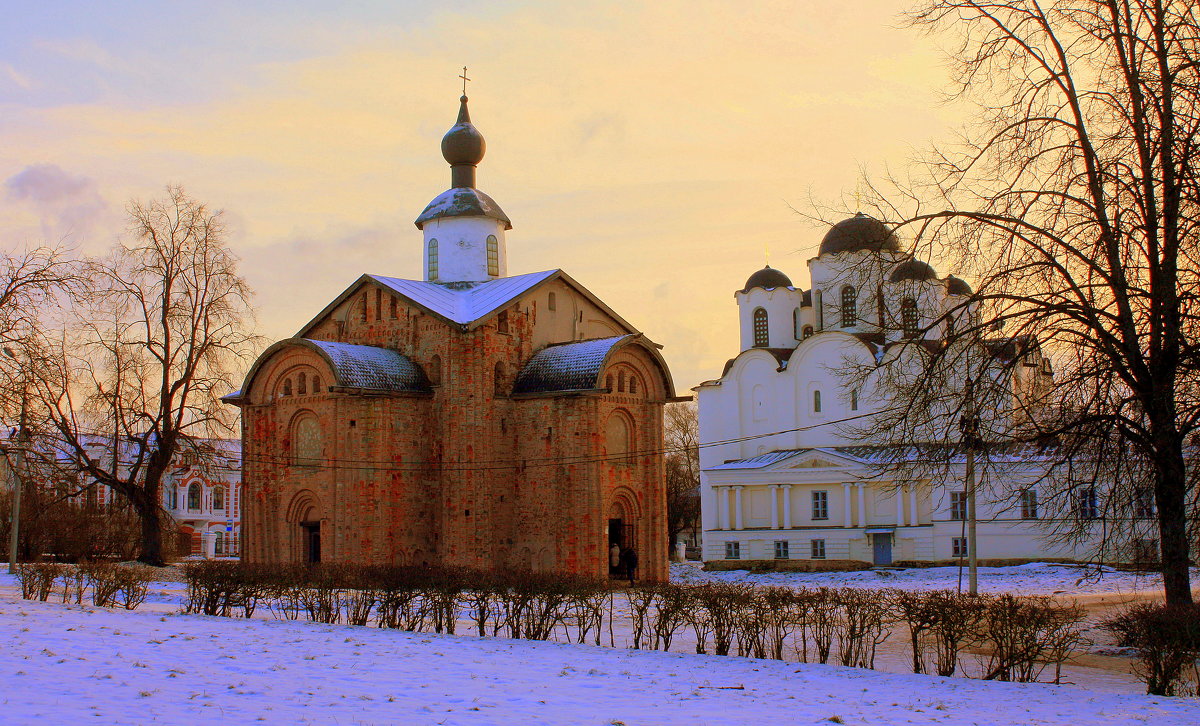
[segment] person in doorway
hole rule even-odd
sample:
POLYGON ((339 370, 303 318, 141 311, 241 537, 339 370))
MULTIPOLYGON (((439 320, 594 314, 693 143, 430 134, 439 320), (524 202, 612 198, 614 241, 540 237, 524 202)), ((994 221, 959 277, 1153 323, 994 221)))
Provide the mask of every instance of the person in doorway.
POLYGON ((627 576, 631 587, 634 583, 635 579, 635 574, 638 562, 637 554, 631 546, 622 551, 620 557, 622 568, 627 576))
POLYGON ((612 542, 609 551, 610 573, 612 575, 616 575, 620 574, 621 560, 621 548, 617 542, 612 542))

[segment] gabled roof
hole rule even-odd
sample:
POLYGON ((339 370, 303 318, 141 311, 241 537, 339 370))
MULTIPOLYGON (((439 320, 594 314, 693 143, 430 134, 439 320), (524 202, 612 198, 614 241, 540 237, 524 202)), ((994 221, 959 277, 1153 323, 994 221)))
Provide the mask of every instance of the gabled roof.
POLYGON ((819 448, 805 448, 773 451, 707 468, 706 471, 723 470, 748 470, 769 468, 783 461, 811 453, 819 453, 839 459, 861 461, 863 460, 847 447, 821 447, 819 448))
POLYGON ((307 335, 313 327, 358 290, 366 282, 380 285, 401 296, 427 312, 448 322, 469 329, 479 326, 517 298, 552 280, 558 279, 574 289, 631 333, 638 330, 562 270, 550 270, 478 282, 434 283, 367 274, 361 276, 301 329, 295 336, 301 338, 307 335))
POLYGON ((246 402, 245 392, 249 391, 259 370, 278 351, 288 347, 304 347, 317 353, 329 366, 335 378, 328 388, 332 391, 345 390, 372 394, 413 395, 433 395, 427 375, 415 362, 397 351, 376 347, 306 339, 297 337, 280 341, 267 348, 253 364, 240 391, 222 398, 227 403, 238 405, 246 402))

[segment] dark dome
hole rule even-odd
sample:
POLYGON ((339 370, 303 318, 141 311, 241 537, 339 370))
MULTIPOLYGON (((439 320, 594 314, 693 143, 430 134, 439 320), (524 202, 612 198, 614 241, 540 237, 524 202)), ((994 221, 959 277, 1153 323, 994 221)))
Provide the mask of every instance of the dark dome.
POLYGON ((750 276, 741 292, 747 292, 754 288, 760 288, 769 289, 781 287, 793 287, 792 280, 784 273, 767 265, 750 276))
POLYGON ((948 294, 955 295, 961 295, 968 296, 974 294, 971 286, 965 281, 953 275, 949 275, 945 280, 948 294))
POLYGON ((898 251, 900 247, 899 241, 893 231, 881 222, 860 212, 855 215, 836 224, 825 234, 819 249, 819 255, 861 251, 898 251))
POLYGON ((441 150, 446 161, 452 165, 478 165, 484 156, 486 146, 482 135, 471 123, 467 107, 467 97, 463 95, 460 99, 460 111, 456 124, 446 133, 441 142, 441 150))
POLYGON ((934 269, 928 264, 914 258, 910 258, 899 265, 894 269, 889 279, 890 282, 895 283, 907 280, 920 281, 937 280, 937 275, 934 269))

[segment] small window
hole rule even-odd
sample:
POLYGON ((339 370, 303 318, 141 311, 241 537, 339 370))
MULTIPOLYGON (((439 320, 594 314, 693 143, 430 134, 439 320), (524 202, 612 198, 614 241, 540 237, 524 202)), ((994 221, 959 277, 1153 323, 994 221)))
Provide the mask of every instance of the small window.
POLYGON ((507 311, 501 311, 497 317, 497 328, 498 332, 506 334, 510 332, 509 325, 508 315, 507 311))
POLYGON ((382 290, 377 288, 375 298, 375 320, 378 321, 382 319, 382 290))
POLYGON ((321 381, 320 376, 314 375, 312 379, 312 390, 313 394, 321 392, 321 381))
POLYGON ((389 305, 390 311, 390 319, 398 319, 399 316, 398 311, 398 300, 395 296, 391 296, 389 305))
POLYGON ((556 302, 556 292, 549 292, 548 297, 547 306, 549 311, 556 311, 557 307, 556 302))
POLYGON ((812 497, 812 520, 827 520, 829 515, 828 504, 828 491, 813 491, 811 495, 812 497))
POLYGON ((753 327, 754 347, 768 347, 769 343, 768 315, 764 308, 756 308, 753 313, 753 327))
POLYGON ((841 290, 841 323, 842 327, 852 327, 856 326, 858 321, 856 291, 854 287, 846 286, 841 290))
POLYGON ((1036 490, 1028 489, 1021 492, 1021 519, 1034 520, 1039 518, 1039 514, 1038 499, 1036 490))
POLYGON ((901 319, 903 334, 904 338, 914 338, 918 336, 919 332, 919 316, 916 301, 912 298, 904 298, 901 303, 901 319))
POLYGON ((825 539, 814 539, 810 541, 810 553, 811 559, 826 559, 826 543, 825 539))
POLYGON ((297 388, 297 395, 307 395, 307 377, 305 373, 301 373, 298 375, 297 388))
POLYGON ((637 378, 635 375, 631 374, 628 380, 628 392, 631 394, 636 394, 638 391, 638 387, 637 378))
POLYGON ((440 385, 442 377, 442 361, 439 355, 435 355, 431 358, 429 371, 430 383, 433 385, 440 385))
POLYGON ((187 507, 189 511, 199 511, 202 507, 202 490, 200 484, 194 482, 188 487, 187 500, 187 507))
POLYGON ((1076 492, 1075 499, 1075 511, 1077 518, 1087 520, 1099 518, 1098 501, 1096 491, 1094 487, 1086 487, 1076 492))
POLYGON ((1134 517, 1140 519, 1149 519, 1154 517, 1155 513, 1153 490, 1146 488, 1140 488, 1135 492, 1133 503, 1134 517))
POLYGON ((429 280, 437 280, 439 271, 438 268, 438 241, 435 239, 430 239, 428 244, 427 259, 427 276, 429 280))
POLYGON ((957 558, 964 558, 969 556, 968 550, 967 537, 952 537, 952 557, 957 558))
POLYGON ((802 335, 802 339, 807 339, 813 336, 814 330, 812 326, 807 326, 807 325, 803 327, 802 335))
POLYGON ((499 267, 498 246, 498 238, 494 235, 489 235, 486 240, 487 262, 489 276, 496 277, 500 275, 499 267))
POLYGON ((286 397, 293 395, 293 391, 291 378, 287 378, 283 383, 281 395, 286 397))
POLYGON ((821 413, 822 411, 821 393, 818 389, 813 392, 813 413, 821 413))
POLYGON ((225 510, 225 491, 223 486, 215 486, 213 489, 213 510, 225 510))
POLYGON ((857 388, 850 391, 850 402, 852 411, 859 411, 859 401, 857 388))
POLYGON ((774 559, 789 559, 789 541, 784 540, 774 542, 774 559))
POLYGON ((360 322, 366 323, 368 319, 368 312, 367 308, 368 304, 367 294, 365 292, 361 298, 360 317, 360 322))
POLYGON ((617 379, 617 388, 618 392, 625 392, 626 387, 625 383, 626 379, 624 371, 619 371, 617 379))
POLYGON ((967 497, 965 492, 961 491, 950 492, 950 519, 959 521, 967 519, 967 497))
POLYGON ((800 323, 800 309, 796 307, 793 311, 793 334, 795 337, 799 337, 799 332, 801 328, 800 323))
POLYGON ((740 542, 735 541, 731 542, 726 541, 725 544, 725 559, 734 560, 741 558, 740 542))

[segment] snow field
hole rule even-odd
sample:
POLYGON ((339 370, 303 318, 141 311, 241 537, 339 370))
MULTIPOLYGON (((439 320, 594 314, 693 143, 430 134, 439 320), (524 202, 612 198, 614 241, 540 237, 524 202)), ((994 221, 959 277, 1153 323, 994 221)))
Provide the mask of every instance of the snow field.
POLYGON ((107 724, 188 723, 625 724, 871 723, 876 724, 974 724, 1149 723, 1165 726, 1200 722, 1200 703, 1194 700, 1098 693, 1065 686, 993 683, 739 658, 626 650, 517 640, 419 634, 360 627, 109 610, 15 600, 7 593, 0 601, 0 628, 10 634, 0 664, 6 686, 0 701, 0 720, 9 724, 90 722, 107 724))

